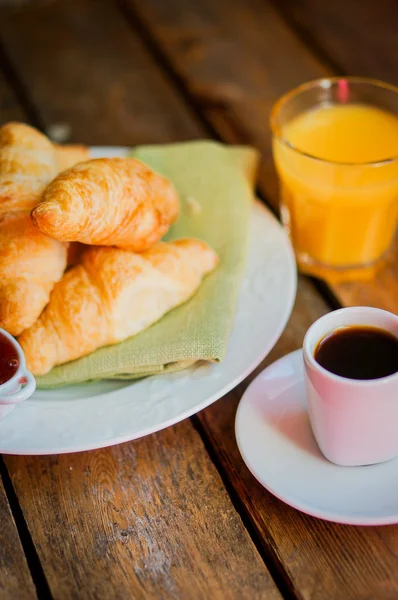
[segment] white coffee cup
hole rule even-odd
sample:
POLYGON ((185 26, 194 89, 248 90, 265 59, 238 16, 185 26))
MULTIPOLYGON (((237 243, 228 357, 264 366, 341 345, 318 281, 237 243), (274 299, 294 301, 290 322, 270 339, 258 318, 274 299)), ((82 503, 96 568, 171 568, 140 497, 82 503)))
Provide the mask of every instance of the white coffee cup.
POLYGON ((339 328, 356 325, 373 326, 386 330, 398 337, 398 316, 384 310, 368 307, 353 307, 338 310, 327 314, 315 322, 309 329, 305 337, 303 347, 309 416, 314 435, 322 452, 331 462, 344 466, 367 465, 382 462, 398 456, 398 372, 389 376, 377 379, 363 380, 350 379, 333 374, 321 366, 313 357, 319 341, 326 335, 339 328))
POLYGON ((15 409, 17 405, 31 396, 34 392, 36 388, 36 382, 34 377, 26 368, 24 355, 22 349, 17 341, 6 331, 0 328, 0 334, 7 338, 17 351, 19 363, 18 371, 7 381, 0 385, 0 419, 2 419, 15 409))

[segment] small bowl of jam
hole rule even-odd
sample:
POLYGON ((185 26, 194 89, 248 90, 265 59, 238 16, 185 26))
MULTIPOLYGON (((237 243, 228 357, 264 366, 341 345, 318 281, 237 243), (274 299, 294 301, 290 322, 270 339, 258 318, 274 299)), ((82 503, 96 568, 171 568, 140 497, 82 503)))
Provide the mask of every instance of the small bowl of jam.
POLYGON ((5 330, 0 328, 0 420, 6 416, 20 403, 30 397, 36 389, 36 382, 32 374, 26 369, 23 351, 17 341, 5 330))

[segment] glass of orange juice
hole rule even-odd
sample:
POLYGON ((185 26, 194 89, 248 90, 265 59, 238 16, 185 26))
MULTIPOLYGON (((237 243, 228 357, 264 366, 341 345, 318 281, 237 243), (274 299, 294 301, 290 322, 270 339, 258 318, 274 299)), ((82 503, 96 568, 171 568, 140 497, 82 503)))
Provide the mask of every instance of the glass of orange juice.
POLYGON ((302 271, 331 280, 360 278, 362 273, 371 273, 387 254, 393 243, 398 217, 398 88, 378 81, 353 77, 324 79, 306 83, 283 96, 272 109, 271 120, 274 157, 281 184, 281 217, 293 243, 299 267, 302 271))

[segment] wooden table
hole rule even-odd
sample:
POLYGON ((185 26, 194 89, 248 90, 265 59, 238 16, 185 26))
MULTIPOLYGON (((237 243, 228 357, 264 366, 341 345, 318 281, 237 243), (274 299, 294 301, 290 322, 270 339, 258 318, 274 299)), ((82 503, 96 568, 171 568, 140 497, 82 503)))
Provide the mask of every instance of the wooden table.
MULTIPOLYGON (((0 598, 14 600, 52 597, 57 599, 168 598, 199 599, 297 599, 374 600, 398 598, 398 527, 346 527, 310 518, 281 503, 258 484, 242 462, 234 439, 234 419, 237 403, 250 379, 200 414, 169 429, 137 441, 107 449, 72 455, 37 457, 4 456, 0 464, 0 598)), ((270 150, 269 109, 277 97, 302 81, 333 73, 368 75, 398 83, 398 4, 392 0, 301 0, 120 0, 34 0, 9 7, 0 2, 1 67, 0 120, 21 119, 36 125, 60 141, 80 141, 88 144, 123 145, 212 137, 232 143, 251 143, 263 151, 260 192, 267 203, 277 206, 276 185, 270 150)), ((367 304, 398 311, 398 259, 388 264, 373 282, 327 286, 300 277, 296 305, 285 333, 259 369, 301 345, 305 330, 316 318, 337 305, 367 304)))

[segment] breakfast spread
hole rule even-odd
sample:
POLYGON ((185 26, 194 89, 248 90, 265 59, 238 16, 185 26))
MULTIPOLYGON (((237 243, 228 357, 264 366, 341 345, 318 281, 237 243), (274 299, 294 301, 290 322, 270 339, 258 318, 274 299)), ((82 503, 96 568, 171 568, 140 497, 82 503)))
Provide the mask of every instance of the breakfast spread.
POLYGON ((168 242, 159 241, 179 215, 179 201, 177 193, 170 182, 137 159, 129 158, 88 159, 88 150, 83 146, 57 146, 33 128, 19 123, 9 123, 0 129, 0 326, 19 338, 29 368, 34 375, 47 373, 52 367, 86 355, 103 346, 115 344, 144 330, 173 308, 187 301, 200 286, 204 276, 215 268, 218 261, 216 253, 204 242, 194 239, 184 239, 168 242))

